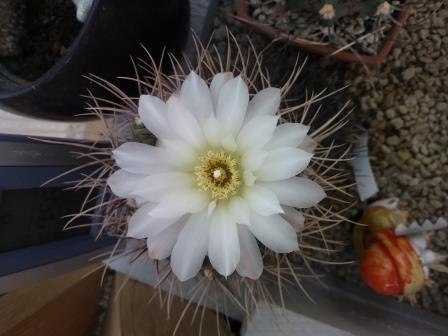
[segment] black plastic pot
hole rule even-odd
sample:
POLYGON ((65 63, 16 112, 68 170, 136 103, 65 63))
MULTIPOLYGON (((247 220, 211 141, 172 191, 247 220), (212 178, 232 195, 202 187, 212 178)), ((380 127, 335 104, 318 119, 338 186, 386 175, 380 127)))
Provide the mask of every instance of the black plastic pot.
POLYGON ((21 85, 10 76, 0 75, 0 103, 13 108, 19 112, 44 118, 65 119, 84 112, 84 100, 80 95, 85 93, 90 83, 82 76, 91 73, 97 75, 107 80, 112 80, 118 76, 125 75, 130 76, 133 72, 130 56, 144 56, 143 44, 157 60, 164 47, 169 51, 176 53, 182 50, 186 41, 189 31, 189 0, 94 0, 90 13, 80 32, 65 55, 49 70, 34 82, 26 85, 21 85))

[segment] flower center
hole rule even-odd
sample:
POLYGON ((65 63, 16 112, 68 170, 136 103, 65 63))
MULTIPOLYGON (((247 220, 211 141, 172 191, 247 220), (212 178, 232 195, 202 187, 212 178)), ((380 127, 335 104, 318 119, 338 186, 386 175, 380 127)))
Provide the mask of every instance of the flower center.
POLYGON ((194 169, 198 185, 202 190, 210 192, 213 199, 227 199, 232 196, 238 191, 241 181, 240 182, 239 166, 238 161, 233 156, 222 151, 217 152, 209 151, 207 153, 199 158, 199 164, 194 169))

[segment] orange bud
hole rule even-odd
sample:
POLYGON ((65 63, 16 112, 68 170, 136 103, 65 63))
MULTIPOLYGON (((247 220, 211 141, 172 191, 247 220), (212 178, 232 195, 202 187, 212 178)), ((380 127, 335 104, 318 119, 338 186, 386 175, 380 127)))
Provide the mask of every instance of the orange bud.
POLYGON ((404 295, 409 296, 419 291, 424 285, 424 278, 423 268, 417 255, 406 237, 396 237, 392 229, 380 229, 373 233, 369 241, 368 247, 361 256, 361 265, 360 269, 362 278, 371 288, 380 294, 385 295, 404 295))
POLYGON ((353 236, 353 241, 355 249, 359 255, 365 250, 365 237, 368 232, 373 233, 379 230, 389 228, 394 229, 400 222, 406 222, 407 213, 401 210, 391 210, 383 206, 377 205, 371 205, 366 208, 360 221, 364 226, 357 225, 354 229, 353 236))

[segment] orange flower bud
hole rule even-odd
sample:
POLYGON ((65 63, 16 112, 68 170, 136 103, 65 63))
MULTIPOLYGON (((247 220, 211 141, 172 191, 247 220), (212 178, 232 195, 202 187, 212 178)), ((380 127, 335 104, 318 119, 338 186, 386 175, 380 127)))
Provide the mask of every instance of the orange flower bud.
POLYGON ((374 232, 369 240, 367 249, 361 254, 361 265, 360 269, 362 278, 369 286, 378 293, 384 295, 400 295, 411 296, 420 290, 424 286, 425 278, 422 265, 412 246, 406 237, 397 237, 392 229, 381 229, 374 232))
POLYGON ((380 205, 370 205, 364 212, 360 222, 366 226, 356 226, 354 230, 353 240, 356 251, 361 254, 365 248, 365 237, 367 232, 373 233, 379 230, 388 228, 393 229, 400 223, 403 223, 407 221, 407 212, 399 209, 392 210, 380 205))

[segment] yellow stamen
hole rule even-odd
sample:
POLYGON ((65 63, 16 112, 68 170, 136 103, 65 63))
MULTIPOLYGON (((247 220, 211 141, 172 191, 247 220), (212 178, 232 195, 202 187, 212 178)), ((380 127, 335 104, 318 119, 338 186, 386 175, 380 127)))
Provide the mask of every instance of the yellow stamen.
POLYGON ((240 179, 239 167, 238 160, 233 157, 233 156, 222 151, 216 152, 210 151, 199 158, 199 163, 194 169, 198 185, 202 190, 210 192, 213 199, 227 199, 237 192, 241 184, 240 179))

